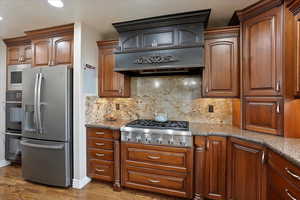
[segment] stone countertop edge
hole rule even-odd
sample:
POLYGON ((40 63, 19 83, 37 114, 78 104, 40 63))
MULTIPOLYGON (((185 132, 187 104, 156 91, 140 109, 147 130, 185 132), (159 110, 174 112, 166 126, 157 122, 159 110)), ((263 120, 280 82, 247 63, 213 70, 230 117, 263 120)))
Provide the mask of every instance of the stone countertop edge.
MULTIPOLYGON (((243 140, 266 146, 268 148, 282 156, 295 165, 300 167, 300 139, 287 138, 249 131, 243 130, 233 126, 229 125, 203 124, 199 123, 191 123, 190 129, 193 136, 215 136, 232 137, 243 140)), ((86 125, 87 128, 99 128, 115 130, 121 130, 119 129, 130 121, 112 121, 114 122, 106 121, 100 121, 102 122, 88 123, 86 125)))
MULTIPOLYGON (((300 139, 296 138, 286 138, 279 136, 275 136, 267 134, 243 130, 235 127, 233 127, 234 131, 226 130, 222 131, 218 130, 214 130, 208 131, 209 130, 202 131, 195 128, 192 131, 193 136, 214 136, 231 137, 243 140, 265 146, 266 147, 278 154, 282 156, 289 161, 298 167, 300 167, 300 139)), ((226 127, 223 128, 226 129, 226 127)))

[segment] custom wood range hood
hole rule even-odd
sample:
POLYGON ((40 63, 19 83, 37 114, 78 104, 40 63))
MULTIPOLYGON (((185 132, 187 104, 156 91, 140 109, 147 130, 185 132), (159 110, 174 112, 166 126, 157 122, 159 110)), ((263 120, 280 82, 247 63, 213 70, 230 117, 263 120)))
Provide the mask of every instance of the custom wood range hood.
POLYGON ((206 28, 211 10, 209 9, 204 10, 168 15, 118 23, 114 23, 113 25, 119 33, 119 48, 115 51, 116 61, 115 71, 127 74, 151 75, 156 74, 189 73, 199 70, 204 67, 203 57, 204 45, 204 29, 206 28))

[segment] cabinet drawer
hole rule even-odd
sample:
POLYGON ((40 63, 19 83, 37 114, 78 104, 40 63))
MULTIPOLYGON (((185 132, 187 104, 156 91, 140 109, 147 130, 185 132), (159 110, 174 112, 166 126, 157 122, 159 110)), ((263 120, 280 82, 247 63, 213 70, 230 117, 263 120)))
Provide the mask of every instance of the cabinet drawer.
POLYGON ((192 186, 189 182, 191 179, 191 173, 179 173, 167 171, 152 169, 129 166, 126 166, 124 170, 122 183, 127 187, 138 189, 146 190, 152 192, 157 192, 174 196, 183 197, 190 197, 192 192, 191 190, 192 186))
POLYGON ((300 189, 300 169, 292 164, 290 162, 283 158, 279 155, 273 152, 269 152, 269 165, 273 168, 280 174, 287 179, 296 186, 300 189))
POLYGON ((111 150, 113 149, 113 141, 111 140, 104 139, 92 138, 88 138, 88 148, 106 149, 111 150))
POLYGON ((106 138, 111 139, 113 138, 113 131, 108 129, 91 128, 90 128, 88 128, 88 137, 102 138, 106 138))
POLYGON ((271 167, 269 167, 268 170, 268 188, 267 186, 268 192, 267 191, 268 198, 266 199, 275 199, 270 197, 276 196, 276 199, 281 200, 295 200, 300 199, 300 190, 290 183, 275 170, 271 167))
POLYGON ((256 97, 258 98, 250 97, 249 98, 245 98, 244 105, 245 127, 245 129, 253 131, 261 132, 266 133, 278 135, 282 134, 283 107, 282 98, 274 98, 270 97, 268 98, 264 98, 256 97))
POLYGON ((92 179, 93 178, 101 180, 112 181, 113 179, 113 171, 114 167, 113 166, 113 162, 106 161, 90 160, 89 163, 89 170, 88 168, 89 175, 92 179))
POLYGON ((89 159, 93 159, 104 160, 113 161, 113 151, 111 150, 94 149, 93 149, 89 149, 88 151, 89 159))
POLYGON ((192 158, 190 157, 191 155, 187 149, 183 148, 166 147, 160 146, 148 145, 132 144, 126 143, 128 144, 121 144, 126 146, 125 147, 122 152, 124 152, 124 155, 127 161, 131 162, 131 161, 140 163, 156 165, 161 169, 159 166, 167 166, 176 168, 180 168, 189 169, 187 165, 189 164, 189 162, 192 158))

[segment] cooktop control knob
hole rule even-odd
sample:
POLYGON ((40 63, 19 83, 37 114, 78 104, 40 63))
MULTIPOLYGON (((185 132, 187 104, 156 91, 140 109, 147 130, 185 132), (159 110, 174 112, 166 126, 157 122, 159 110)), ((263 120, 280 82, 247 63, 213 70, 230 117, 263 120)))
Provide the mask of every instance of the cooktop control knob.
POLYGON ((162 140, 163 140, 161 137, 157 139, 157 143, 162 144, 162 140))
POLYGON ((126 140, 129 141, 130 141, 132 137, 131 133, 130 132, 127 136, 126 140))
POLYGON ((172 145, 174 144, 174 139, 172 138, 167 142, 172 145))
POLYGON ((145 141, 149 143, 151 142, 151 136, 149 134, 145 134, 145 141))
POLYGON ((142 137, 141 136, 137 136, 136 139, 137 142, 141 142, 142 141, 142 137))

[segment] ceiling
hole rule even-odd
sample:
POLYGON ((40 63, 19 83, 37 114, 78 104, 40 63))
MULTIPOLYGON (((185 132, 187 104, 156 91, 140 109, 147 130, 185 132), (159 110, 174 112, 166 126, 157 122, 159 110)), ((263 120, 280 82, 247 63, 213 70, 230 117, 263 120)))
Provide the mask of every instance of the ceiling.
POLYGON ((116 33, 111 24, 114 22, 118 22, 156 16, 161 15, 198 10, 210 8, 212 9, 209 26, 222 26, 227 24, 233 13, 236 9, 241 9, 258 1, 259 0, 63 0, 65 5, 64 8, 56 8, 49 5, 46 0, 0 0, 0 14, 4 19, 0 23, 0 37, 5 38, 19 36, 23 35, 23 31, 37 29, 70 23, 80 21, 97 29, 103 35, 104 39, 108 39, 116 37, 116 33))

